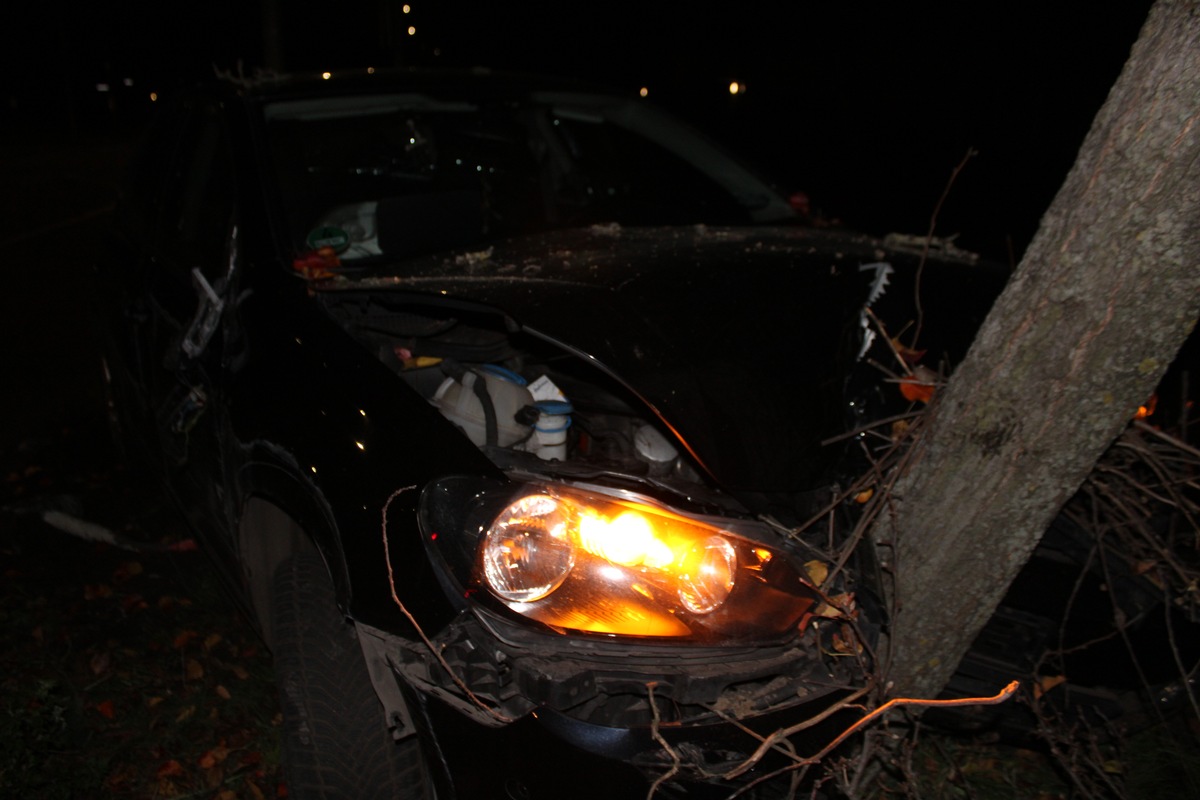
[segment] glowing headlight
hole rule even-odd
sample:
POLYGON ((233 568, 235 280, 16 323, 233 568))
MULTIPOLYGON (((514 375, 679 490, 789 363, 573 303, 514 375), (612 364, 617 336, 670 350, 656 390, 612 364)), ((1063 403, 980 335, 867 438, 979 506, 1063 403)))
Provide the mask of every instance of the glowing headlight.
POLYGON ((568 519, 560 505, 554 498, 544 495, 533 495, 522 498, 506 508, 487 531, 482 547, 483 568, 489 587, 500 597, 508 601, 529 602, 541 599, 558 588, 568 575, 574 563, 575 551, 567 532, 568 519))
MULTIPOLYGON (((526 603, 543 599, 561 585, 576 562, 576 552, 618 567, 637 568, 637 574, 675 592, 684 608, 696 614, 707 614, 720 607, 734 587, 737 562, 736 550, 726 539, 695 523, 653 507, 616 501, 538 494, 522 497, 503 509, 486 532, 482 545, 483 571, 488 588, 503 600, 526 603)), ((611 581, 620 581, 627 573, 610 569, 602 573, 611 581)))
POLYGON ((704 614, 715 610, 726 600, 735 583, 736 553, 732 545, 722 537, 714 536, 692 547, 682 563, 678 583, 678 595, 684 606, 693 613, 704 614))
POLYGON ((790 559, 739 532, 755 529, 755 523, 681 514, 639 496, 557 484, 523 487, 484 483, 466 478, 448 478, 430 487, 423 496, 422 521, 431 548, 459 588, 450 590, 460 598, 465 596, 544 625, 559 632, 576 631, 613 635, 718 640, 764 639, 784 636, 804 626, 819 598, 790 559))

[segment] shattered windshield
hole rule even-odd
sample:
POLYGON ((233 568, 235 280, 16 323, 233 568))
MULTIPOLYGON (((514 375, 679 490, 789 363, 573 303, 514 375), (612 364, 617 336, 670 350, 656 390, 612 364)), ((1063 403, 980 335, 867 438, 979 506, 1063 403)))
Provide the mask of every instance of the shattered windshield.
POLYGON ((541 93, 520 100, 450 101, 421 94, 330 97, 276 102, 264 109, 271 153, 293 247, 298 252, 332 248, 343 261, 385 256, 398 257, 475 244, 497 237, 583 225, 615 223, 626 226, 771 222, 794 218, 791 209, 771 188, 695 133, 648 105, 616 98, 570 93, 541 93))

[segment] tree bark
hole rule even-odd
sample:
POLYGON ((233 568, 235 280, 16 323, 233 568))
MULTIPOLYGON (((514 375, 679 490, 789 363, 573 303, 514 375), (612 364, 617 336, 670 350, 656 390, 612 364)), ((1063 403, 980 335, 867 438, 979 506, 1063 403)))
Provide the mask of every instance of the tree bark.
POLYGON ((1154 388, 1195 323, 1200 298, 1200 3, 1160 0, 1151 11, 1125 67, 1096 118, 1072 168, 1021 263, 986 320, 966 358, 930 408, 928 421, 874 536, 894 546, 898 611, 894 621, 891 678, 895 694, 933 697, 943 687, 1054 517, 1154 388))

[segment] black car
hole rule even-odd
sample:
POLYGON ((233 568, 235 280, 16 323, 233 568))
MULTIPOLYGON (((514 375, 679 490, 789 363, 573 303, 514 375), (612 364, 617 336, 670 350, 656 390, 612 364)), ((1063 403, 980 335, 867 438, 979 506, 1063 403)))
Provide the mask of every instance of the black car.
MULTIPOLYGON (((184 97, 160 112, 118 206, 113 252, 102 267, 116 307, 109 361, 114 407, 151 459, 274 652, 284 708, 284 754, 291 797, 643 797, 655 781, 662 796, 723 796, 790 762, 776 751, 749 762, 763 735, 811 718, 815 724, 791 739, 798 755, 816 753, 857 714, 813 718, 866 685, 883 616, 872 553, 843 542, 845 525, 804 522, 854 514, 838 493, 856 469, 849 431, 882 414, 892 387, 864 363, 876 332, 865 309, 902 319, 911 300, 919 252, 807 223, 767 184, 705 139, 643 101, 553 82, 490 74, 368 73, 225 83, 184 97)), ((952 251, 925 263, 927 335, 940 355, 959 356, 1004 276, 952 251)), ((743 796, 774 796, 766 781, 743 796)))

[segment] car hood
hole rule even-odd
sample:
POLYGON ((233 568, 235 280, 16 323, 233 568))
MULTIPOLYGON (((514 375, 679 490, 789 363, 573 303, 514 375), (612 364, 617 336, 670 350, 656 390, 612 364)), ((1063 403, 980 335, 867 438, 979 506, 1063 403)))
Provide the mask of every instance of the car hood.
POLYGON ((719 484, 737 493, 794 493, 817 487, 827 475, 834 454, 820 442, 846 428, 844 386, 863 339, 863 307, 883 272, 878 264, 911 262, 913 257, 885 252, 873 238, 802 228, 681 228, 623 229, 612 225, 511 239, 481 250, 415 260, 349 280, 352 286, 430 293, 487 304, 502 311, 523 330, 566 347, 607 371, 639 395, 719 484))

